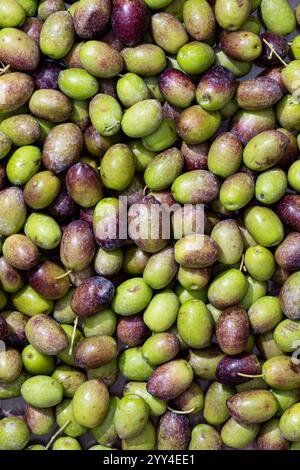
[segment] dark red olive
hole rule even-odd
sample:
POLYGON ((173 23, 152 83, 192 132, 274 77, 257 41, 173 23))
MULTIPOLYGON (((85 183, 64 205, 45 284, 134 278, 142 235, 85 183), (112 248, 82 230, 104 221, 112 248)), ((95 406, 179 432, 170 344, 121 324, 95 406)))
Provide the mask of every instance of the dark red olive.
POLYGON ((111 28, 101 36, 101 41, 102 41, 110 45, 111 47, 119 52, 121 52, 124 47, 125 47, 123 43, 119 40, 112 28, 111 28))
POLYGON ((6 171, 6 165, 2 163, 0 165, 0 191, 6 187, 7 186, 6 171))
POLYGON ((116 81, 115 77, 111 78, 102 78, 99 84, 99 92, 102 93, 109 95, 116 99, 118 99, 118 97, 116 89, 116 81))
POLYGON ((280 86, 283 93, 287 92, 286 91, 286 89, 283 83, 281 73, 283 66, 276 66, 278 67, 268 68, 262 71, 259 75, 259 76, 263 76, 271 78, 276 81, 280 86))
POLYGON ((53 300, 61 298, 65 295, 69 288, 69 280, 68 276, 64 276, 65 272, 60 266, 50 260, 46 260, 39 264, 31 273, 29 278, 29 282, 32 287, 41 295, 47 299, 53 300))
POLYGON ((260 374, 261 368, 259 361, 255 354, 251 354, 244 353, 239 355, 233 356, 226 356, 222 358, 217 367, 216 372, 216 378, 218 382, 229 385, 236 385, 247 382, 251 378, 247 377, 244 377, 238 374, 255 375, 253 376, 260 374))
POLYGON ((118 39, 124 44, 128 46, 133 46, 139 43, 145 34, 146 33, 149 19, 149 12, 144 0, 114 0, 113 5, 111 19, 112 23, 112 27, 118 39))
POLYGON ((173 197, 172 192, 167 190, 163 191, 155 191, 150 193, 159 203, 167 206, 176 208, 178 205, 178 209, 180 207, 173 197))
POLYGON ((140 345, 144 343, 145 339, 150 335, 150 331, 144 322, 142 315, 132 315, 132 316, 120 318, 118 322, 117 329, 117 335, 120 341, 127 346, 131 347, 135 347, 140 345))
POLYGON ((223 66, 215 66, 208 70, 201 79, 198 85, 196 94, 197 102, 207 110, 213 111, 221 109, 234 95, 236 84, 234 76, 232 72, 223 66))
POLYGON ((300 231, 300 195, 286 195, 278 204, 276 210, 277 213, 283 223, 283 224, 296 231, 300 231))
POLYGON ((48 213, 54 218, 60 222, 65 222, 74 217, 78 210, 78 206, 68 193, 66 189, 64 188, 60 190, 58 195, 48 208, 48 213))
POLYGON ((66 177, 66 185, 69 194, 76 203, 82 207, 88 208, 96 205, 103 196, 103 185, 96 171, 89 164, 80 162, 71 166, 67 172, 66 177))
POLYGON ((100 276, 95 276, 89 278, 82 282, 80 286, 75 289, 71 301, 71 306, 73 310, 79 317, 84 318, 94 315, 103 309, 112 300, 114 293, 114 287, 111 281, 100 276))
POLYGON ((173 106, 169 103, 166 100, 163 105, 163 117, 169 119, 171 119, 176 122, 179 117, 182 110, 181 108, 173 106))
POLYGON ((172 106, 176 106, 182 108, 190 106, 195 97, 196 89, 194 84, 187 74, 181 71, 176 69, 168 68, 160 75, 159 80, 159 88, 161 92, 164 97, 172 106))
POLYGON ((43 24, 43 23, 40 18, 34 17, 30 17, 25 20, 25 21, 22 26, 22 30, 39 46, 40 40, 40 34, 43 24))
POLYGON ((94 208, 90 208, 84 209, 86 208, 80 208, 80 213, 79 215, 80 219, 87 223, 92 227, 93 225, 93 216, 94 208))
POLYGON ((54 89, 59 90, 58 81, 58 77, 61 71, 60 67, 52 62, 45 62, 40 65, 36 72, 35 71, 34 76, 35 89, 54 89))
POLYGON ((60 246, 60 255, 61 261, 66 268, 73 271, 81 271, 86 269, 93 259, 95 252, 95 242, 92 229, 89 224, 81 220, 77 220, 70 223, 64 230, 60 246))
MULTIPOLYGON (((277 248, 275 254, 275 258, 277 263, 283 270, 294 271, 300 269, 300 233, 296 232, 288 234, 281 244, 277 248)), ((279 271, 282 272, 282 270, 279 271)))
POLYGON ((85 39, 90 39, 95 38, 103 32, 108 24, 111 12, 111 0, 95 0, 92 2, 85 2, 79 5, 75 10, 73 18, 73 22, 75 31, 78 36, 85 39))
POLYGON ((160 419, 158 426, 158 450, 177 450, 187 450, 190 440, 190 424, 189 419, 187 416, 169 411, 167 411, 160 419))
POLYGON ((273 53, 269 47, 266 42, 270 45, 281 58, 283 58, 287 55, 288 51, 288 42, 284 37, 279 34, 270 31, 266 31, 260 35, 262 43, 262 50, 261 54, 257 60, 259 65, 266 66, 279 65, 280 61, 277 56, 273 53))
POLYGON ((199 169, 204 170, 208 170, 207 164, 209 145, 206 141, 200 144, 188 145, 183 140, 181 147, 181 153, 184 158, 186 166, 190 170, 197 170, 199 169))
POLYGON ((8 326, 6 321, 1 315, 0 317, 0 340, 4 340, 6 337, 8 333, 8 326))

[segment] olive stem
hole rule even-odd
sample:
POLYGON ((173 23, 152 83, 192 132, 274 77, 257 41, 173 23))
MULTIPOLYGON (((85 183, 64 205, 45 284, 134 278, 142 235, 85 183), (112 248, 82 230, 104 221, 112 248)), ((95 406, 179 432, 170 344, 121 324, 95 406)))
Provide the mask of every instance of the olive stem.
POLYGON ((245 258, 244 254, 242 254, 241 263, 240 264, 239 271, 242 272, 243 270, 244 262, 244 258, 245 258))
POLYGON ((273 54, 277 57, 284 66, 287 67, 288 64, 284 61, 282 57, 278 54, 274 48, 267 40, 263 38, 263 42, 270 48, 272 54, 270 55, 270 59, 271 58, 273 54))
POLYGON ((142 193, 144 197, 146 194, 146 192, 148 188, 148 186, 146 185, 143 190, 143 193, 142 193))
POLYGON ((10 64, 9 64, 4 67, 0 69, 0 75, 2 75, 6 73, 10 68, 10 64))
POLYGON ((62 279, 67 276, 73 271, 69 270, 63 274, 59 276, 55 277, 55 280, 59 280, 62 279))
POLYGON ((252 375, 239 372, 238 371, 237 375, 242 377, 249 378, 262 378, 266 375, 264 374, 252 375))
POLYGON ((69 351, 69 355, 72 355, 73 348, 75 337, 76 331, 78 324, 78 317, 76 317, 74 321, 74 324, 72 334, 70 346, 69 351))
POLYGON ((171 408, 173 407, 168 406, 167 409, 172 412, 178 414, 183 414, 181 415, 189 414, 193 413, 195 409, 195 407, 192 408, 188 410, 178 410, 171 408))
POLYGON ((71 420, 67 420, 62 427, 58 429, 58 430, 51 438, 45 448, 45 450, 49 450, 49 449, 56 438, 71 422, 71 420))

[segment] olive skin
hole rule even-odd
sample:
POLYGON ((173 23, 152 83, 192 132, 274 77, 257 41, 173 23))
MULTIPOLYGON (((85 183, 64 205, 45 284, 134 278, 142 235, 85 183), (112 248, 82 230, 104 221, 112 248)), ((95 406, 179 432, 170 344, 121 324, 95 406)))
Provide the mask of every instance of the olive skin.
POLYGON ((0 59, 5 65, 9 63, 14 70, 25 71, 31 71, 37 68, 39 60, 39 49, 35 42, 24 32, 13 28, 2 28, 0 34, 0 45, 1 43, 0 59))
POLYGON ((0 192, 0 235, 8 236, 19 232, 25 222, 27 210, 24 201, 22 190, 16 187, 10 187, 5 189, 0 192))
POLYGON ((288 195, 281 199, 277 206, 276 211, 282 222, 286 225, 291 229, 295 231, 300 231, 300 197, 297 193, 293 195, 288 195))
POLYGON ((186 390, 192 382, 193 378, 193 373, 190 364, 186 361, 177 359, 179 360, 174 360, 160 366, 154 371, 147 383, 147 391, 156 397, 167 400, 175 398, 186 390))
POLYGON ((13 72, 9 74, 5 74, 0 77, 0 88, 2 96, 2 102, 0 106, 0 112, 8 112, 13 111, 17 109, 27 102, 33 93, 34 85, 33 79, 26 74, 19 72, 13 72))
POLYGON ((217 244, 213 239, 206 235, 189 235, 176 242, 175 247, 175 260, 180 264, 186 267, 199 268, 206 267, 212 265, 217 259, 219 255, 219 249, 217 244))
POLYGON ((66 123, 54 127, 49 133, 45 141, 42 155, 43 163, 47 170, 51 171, 54 173, 59 173, 66 170, 78 161, 83 145, 83 138, 82 133, 78 126, 72 123, 66 123))
POLYGON ((266 390, 246 390, 233 395, 227 402, 227 406, 231 415, 236 421, 248 424, 260 423, 269 420, 276 414, 278 406, 275 398, 272 393, 266 390))
POLYGON ((300 320, 300 307, 299 290, 300 272, 295 272, 286 280, 281 289, 280 294, 280 301, 282 309, 285 314, 289 319, 294 320, 300 320))
POLYGON ((63 264, 69 269, 76 271, 84 270, 88 267, 94 256, 95 252, 95 243, 92 231, 89 225, 83 221, 72 221, 66 228, 63 233, 60 246, 60 257, 63 264))
POLYGON ((71 306, 74 312, 81 318, 85 318, 93 315, 97 313, 107 305, 112 300, 114 293, 114 285, 108 280, 99 276, 94 276, 83 281, 81 285, 75 289, 71 302, 71 306))
POLYGON ((57 90, 50 89, 48 90, 42 89, 40 90, 36 90, 32 95, 29 102, 29 108, 33 115, 39 118, 55 123, 59 123, 67 120, 70 118, 72 111, 72 104, 68 97, 67 98, 64 94, 57 90))
POLYGON ((279 426, 279 419, 274 418, 269 421, 263 424, 258 437, 257 442, 259 450, 289 450, 289 444, 288 440, 284 438, 281 434, 279 426))
POLYGON ((120 438, 124 439, 134 437, 138 435, 142 431, 146 424, 148 419, 149 408, 143 398, 137 395, 133 394, 131 395, 126 395, 122 397, 117 406, 114 418, 114 422, 117 434, 120 438))
POLYGON ((210 4, 206 1, 203 2, 199 0, 188 0, 183 7, 183 20, 188 33, 195 39, 198 41, 206 41, 210 39, 213 35, 215 30, 216 24, 215 18, 210 4))
POLYGON ((117 325, 117 336, 120 341, 129 347, 134 347, 142 345, 150 334, 150 331, 144 322, 141 315, 133 315, 128 317, 120 318, 117 325))
POLYGON ((12 266, 17 269, 22 270, 28 270, 34 267, 37 263, 40 255, 37 247, 30 239, 25 236, 21 234, 15 234, 7 238, 4 243, 2 249, 3 254, 7 262, 12 266))
POLYGON ((245 165, 252 170, 258 171, 262 171, 272 167, 279 162, 284 155, 288 148, 289 140, 286 135, 279 131, 272 130, 270 131, 264 131, 251 139, 246 146, 243 153, 243 160, 245 165))
POLYGON ((103 365, 109 362, 117 356, 117 346, 116 342, 112 337, 104 335, 94 335, 81 341, 76 351, 76 365, 79 367, 89 369, 94 369, 103 365))
POLYGON ((280 61, 277 56, 273 53, 271 58, 270 56, 270 49, 268 45, 263 41, 265 40, 273 47, 279 56, 283 58, 287 55, 289 47, 286 39, 279 34, 270 31, 266 31, 260 35, 262 42, 262 53, 258 59, 258 63, 266 67, 269 66, 280 65, 280 61))
POLYGON ((245 310, 239 307, 233 307, 224 310, 218 319, 216 326, 216 332, 218 343, 225 354, 230 355, 235 355, 245 351, 250 331, 250 326, 248 316, 245 310))
POLYGON ((187 166, 188 170, 197 170, 201 169, 203 170, 207 170, 209 144, 206 142, 200 143, 202 144, 189 145, 182 141, 181 149, 181 153, 184 158, 186 166, 187 166))
POLYGON ((92 76, 100 78, 107 79, 114 77, 123 69, 123 60, 121 54, 109 45, 103 42, 97 41, 89 41, 81 46, 79 53, 80 62, 83 66, 92 76))
POLYGON ((9 416, 11 417, 2 418, 0 422, 0 450, 11 450, 15 451, 24 449, 28 443, 30 435, 30 432, 24 420, 16 416, 9 416))
POLYGON ((219 127, 221 122, 221 117, 218 111, 214 111, 210 112, 205 110, 198 105, 194 105, 184 110, 180 115, 177 122, 177 132, 182 139, 188 144, 199 144, 212 137, 219 127))
POLYGON ((176 178, 171 187, 172 194, 176 202, 183 204, 205 204, 210 202, 217 197, 219 190, 219 183, 215 175, 205 170, 196 170, 184 173, 176 178))
POLYGON ((282 390, 293 390, 299 388, 300 378, 300 373, 299 364, 295 364, 291 358, 291 357, 283 355, 278 355, 268 359, 264 363, 262 367, 262 373, 263 373, 265 382, 270 386, 277 389, 282 390))
POLYGON ((235 31, 225 35, 221 38, 220 45, 223 52, 224 52, 234 59, 239 61, 250 62, 254 60, 261 54, 262 48, 262 44, 259 36, 251 32, 247 31, 235 31))
POLYGON ((168 211, 162 206, 158 202, 153 196, 148 195, 139 199, 137 203, 133 204, 128 211, 128 234, 135 244, 144 251, 150 253, 155 253, 164 248, 168 242, 167 234, 164 233, 164 225, 163 221, 168 219, 170 215, 168 211))
POLYGON ((181 338, 188 346, 196 348, 204 348, 210 345, 213 333, 213 324, 211 316, 204 303, 199 300, 191 300, 184 303, 179 310, 177 320, 177 326, 178 332, 181 338))
POLYGON ((23 192, 25 201, 28 206, 34 209, 43 209, 51 204, 57 196, 59 192, 60 188, 60 181, 52 172, 46 171, 41 171, 32 176, 26 184, 23 192))
POLYGON ((179 70, 167 68, 160 76, 159 79, 159 88, 161 92, 164 97, 172 106, 176 106, 181 108, 185 108, 190 106, 195 97, 195 93, 196 89, 191 79, 185 74, 179 70))
POLYGON ((209 424, 213 426, 217 426, 223 424, 230 416, 226 403, 229 398, 234 395, 235 392, 233 387, 228 386, 215 381, 209 387, 207 391, 205 396, 203 414, 205 419, 209 424))
POLYGON ((276 120, 275 112, 272 108, 268 108, 263 110, 248 111, 244 110, 239 110, 233 117, 231 124, 231 130, 241 141, 245 145, 254 137, 260 133, 264 131, 271 130, 275 128, 276 120))
POLYGON ((231 31, 237 30, 241 29, 242 25, 246 20, 250 12, 251 6, 251 2, 248 0, 244 0, 240 2, 236 0, 225 1, 223 0, 216 0, 215 5, 215 13, 216 19, 218 23, 223 29, 231 31))
POLYGON ((222 442, 219 434, 217 430, 211 426, 204 424, 197 424, 193 429, 191 435, 191 440, 189 446, 189 450, 197 451, 198 450, 222 450, 222 442))
POLYGON ((250 79, 243 82, 238 86, 237 91, 237 102, 240 107, 247 110, 255 110, 264 109, 272 106, 278 102, 281 98, 283 94, 280 85, 276 81, 271 78, 267 77, 258 77, 255 79, 250 79))
POLYGON ((161 418, 159 422, 158 427, 157 444, 158 450, 187 450, 190 439, 190 426, 188 418, 186 416, 177 414, 170 411, 167 411, 161 418))
POLYGON ((113 30, 120 41, 127 46, 133 46, 139 43, 144 35, 148 25, 149 19, 149 12, 145 3, 141 0, 136 0, 132 1, 126 0, 118 0, 113 3, 111 18, 113 30))
POLYGON ((84 0, 76 9, 74 15, 73 21, 76 34, 80 37, 85 39, 89 39, 101 34, 104 30, 109 20, 110 15, 111 11, 111 4, 109 0, 84 0))
POLYGON ((40 135, 40 127, 37 121, 31 116, 25 114, 21 114, 16 116, 12 116, 2 121, 0 127, 3 132, 10 138, 15 146, 29 145, 35 142, 39 139, 40 135))
POLYGON ((153 36, 155 43, 167 52, 171 54, 176 54, 182 45, 188 42, 188 35, 185 28, 180 21, 179 21, 172 15, 168 13, 164 12, 159 12, 151 17, 151 28, 153 36))
POLYGON ((19 353, 16 349, 10 348, 4 349, 6 350, 1 349, 0 354, 0 378, 1 382, 8 383, 14 382, 19 376, 21 372, 22 368, 22 361, 21 357, 19 353))
POLYGON ((89 208, 95 206, 103 196, 103 187, 100 179, 97 173, 89 164, 78 162, 70 167, 66 175, 66 186, 69 194, 78 205, 85 208, 89 208))
POLYGON ((60 352, 67 347, 68 343, 66 335, 64 331, 58 323, 44 314, 42 314, 33 316, 27 323, 25 329, 26 336, 30 343, 39 351, 45 354, 50 355, 55 355, 60 352))
POLYGON ((40 35, 40 47, 43 54, 53 59, 60 59, 67 55, 73 45, 74 39, 74 31, 72 17, 68 12, 62 11, 55 12, 47 18, 42 27, 40 35))
POLYGON ((45 298, 51 300, 55 300, 60 298, 64 296, 67 292, 69 288, 69 281, 67 276, 63 277, 65 272, 60 266, 49 260, 44 261, 34 268, 30 275, 29 280, 30 285, 41 295, 45 298))
POLYGON ((99 425, 103 420, 108 410, 110 397, 107 388, 101 380, 92 379, 85 382, 79 386, 75 393, 72 403, 72 409, 75 421, 82 426, 89 428, 93 428, 99 425))
POLYGON ((206 380, 215 380, 217 367, 220 362, 224 356, 224 354, 218 346, 214 345, 209 347, 202 350, 189 349, 188 354, 188 359, 191 366, 196 377, 206 380))
POLYGON ((226 356, 222 358, 217 367, 216 372, 216 377, 217 381, 223 384, 228 385, 236 385, 241 384, 248 381, 250 379, 247 377, 240 376, 237 374, 241 373, 249 375, 256 375, 260 373, 261 367, 256 355, 244 353, 236 356, 226 356))
POLYGON ((275 258, 277 263, 280 267, 289 271, 296 271, 300 269, 300 260, 299 256, 300 244, 300 235, 298 232, 294 232, 288 234, 284 239, 280 245, 276 248, 275 254, 275 258))
POLYGON ((224 425, 221 430, 221 438, 223 443, 227 446, 234 449, 243 449, 254 441, 259 432, 260 426, 259 424, 246 424, 237 422, 234 418, 230 418, 224 425))
POLYGON ((205 109, 212 111, 216 111, 222 109, 231 99, 235 93, 236 85, 233 73, 224 67, 218 65, 218 66, 213 67, 208 71, 205 74, 201 79, 196 90, 196 101, 205 109))

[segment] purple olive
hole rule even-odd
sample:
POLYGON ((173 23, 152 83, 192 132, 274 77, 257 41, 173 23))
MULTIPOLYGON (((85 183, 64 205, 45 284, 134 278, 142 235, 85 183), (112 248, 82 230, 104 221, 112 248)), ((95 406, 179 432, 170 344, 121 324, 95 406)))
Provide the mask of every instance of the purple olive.
POLYGON ((142 315, 132 315, 132 316, 121 318, 119 319, 117 327, 117 335, 120 341, 129 347, 134 347, 139 346, 145 342, 146 338, 150 335, 150 331, 144 322, 142 315))
POLYGON ((89 164, 80 162, 71 166, 66 175, 66 185, 69 194, 72 198, 79 206, 87 208, 95 206, 103 196, 103 188, 102 183, 96 171, 89 164))
POLYGON ((112 27, 118 39, 127 46, 133 46, 139 43, 145 34, 146 33, 149 20, 149 12, 144 0, 114 0, 113 5, 111 19, 112 23, 112 27))
POLYGON ((81 220, 87 223, 91 228, 93 225, 93 216, 94 208, 88 208, 86 209, 81 207, 79 215, 80 219, 81 220))
POLYGON ((67 292, 69 288, 69 281, 68 276, 64 276, 65 272, 60 266, 50 260, 46 260, 41 263, 31 272, 29 280, 30 285, 41 295, 47 299, 53 300, 58 299, 64 296, 67 292))
POLYGON ((65 222, 74 217, 77 212, 78 208, 77 204, 75 202, 68 193, 66 189, 62 188, 55 200, 51 204, 48 208, 48 213, 60 222, 65 222))
POLYGON ((170 105, 166 100, 163 105, 163 117, 169 119, 171 119, 176 122, 178 119, 182 110, 183 109, 170 105))
POLYGON ((161 418, 158 425, 158 442, 157 446, 158 450, 174 450, 178 451, 186 450, 190 441, 190 423, 188 417, 183 415, 177 414, 168 410, 161 418))
POLYGON ((0 340, 4 340, 6 337, 8 333, 8 326, 6 320, 1 315, 0 317, 0 340))
POLYGON ((262 43, 262 50, 261 54, 257 60, 258 64, 264 66, 268 66, 277 65, 281 63, 277 56, 273 53, 269 47, 266 42, 268 42, 270 45, 281 58, 283 58, 287 55, 288 51, 288 42, 284 37, 279 34, 270 31, 266 31, 260 35, 262 43))
POLYGON ((75 289, 71 301, 71 307, 76 314, 81 318, 85 318, 94 315, 103 309, 112 300, 114 293, 114 287, 111 281, 100 276, 95 276, 89 278, 82 282, 80 286, 75 289))
POLYGON ((86 222, 79 220, 70 223, 65 229, 61 240, 60 249, 60 255, 61 261, 64 265, 67 268, 74 271, 81 271, 87 268, 93 259, 95 252, 95 242, 92 229, 86 222))
POLYGON ((295 231, 300 231, 300 195, 286 195, 278 204, 276 210, 277 213, 283 223, 290 228, 295 231))
POLYGON ((185 160, 186 167, 190 170, 208 170, 207 164, 209 145, 206 141, 200 144, 188 145, 183 140, 181 147, 181 153, 185 160))
POLYGON ((40 34, 43 24, 42 20, 41 19, 34 17, 30 17, 25 20, 25 21, 22 26, 22 30, 39 46, 40 38, 40 34))
POLYGON ((34 74, 34 81, 36 89, 54 89, 59 90, 58 81, 58 77, 61 71, 61 67, 52 62, 45 62, 41 64, 34 74))
POLYGON ((159 80, 159 88, 161 92, 164 97, 172 106, 176 106, 180 108, 185 108, 190 106, 195 97, 196 89, 194 84, 187 74, 181 71, 176 69, 168 68, 160 75, 159 80))
POLYGON ((6 169, 6 165, 2 163, 0 165, 0 191, 6 187, 7 186, 6 169))
POLYGON ((238 374, 243 374, 253 376, 260 374, 261 368, 258 358, 253 354, 248 354, 244 353, 239 355, 233 356, 226 356, 222 358, 217 367, 216 372, 216 378, 218 382, 228 385, 236 385, 244 383, 248 381, 252 377, 244 377, 238 374))

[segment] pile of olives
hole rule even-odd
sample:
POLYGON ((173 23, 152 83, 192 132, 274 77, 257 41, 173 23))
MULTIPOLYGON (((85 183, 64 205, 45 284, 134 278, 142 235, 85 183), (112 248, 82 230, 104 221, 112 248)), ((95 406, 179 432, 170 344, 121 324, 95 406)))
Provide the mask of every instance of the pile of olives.
POLYGON ((300 6, 286 0, 80 0, 70 5, 61 0, 0 0, 0 450, 112 450, 218 450, 223 449, 300 450, 300 30, 300 6), (182 230, 177 237, 178 219, 182 230))

